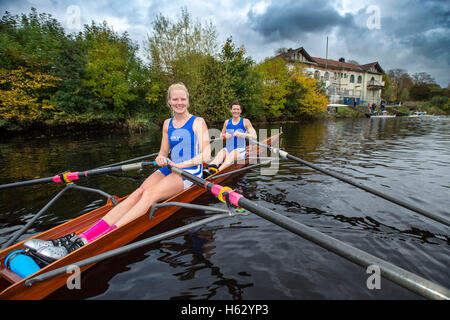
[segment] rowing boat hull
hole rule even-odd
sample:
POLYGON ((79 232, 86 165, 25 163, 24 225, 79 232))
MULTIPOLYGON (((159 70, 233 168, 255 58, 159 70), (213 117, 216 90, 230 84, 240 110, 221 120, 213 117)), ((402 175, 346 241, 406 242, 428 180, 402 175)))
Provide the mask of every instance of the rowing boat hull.
MULTIPOLYGON (((69 254, 63 258, 41 269, 37 272, 27 278, 23 279, 6 268, 3 263, 6 256, 14 250, 23 249, 23 243, 28 240, 34 238, 45 239, 54 239, 74 232, 78 233, 87 228, 106 214, 113 208, 113 204, 109 202, 104 206, 99 208, 49 230, 18 243, 0 251, 0 260, 2 264, 0 268, 0 299, 9 300, 35 300, 44 298, 61 287, 65 285, 71 274, 62 274, 46 281, 34 283, 31 287, 26 287, 24 282, 28 279, 47 272, 51 270, 70 265, 82 260, 123 246, 130 242, 146 231, 154 227, 171 216, 181 208, 178 207, 162 207, 156 210, 153 218, 150 221, 147 214, 140 217, 121 227, 110 232, 96 240, 69 254)), ((180 193, 165 201, 166 202, 182 202, 187 203, 192 201, 205 192, 204 188, 195 185, 190 188, 180 193)), ((238 169, 248 165, 248 160, 246 163, 230 167, 220 172, 220 174, 238 169)), ((279 139, 278 134, 267 139, 264 143, 270 144, 279 139)), ((263 150, 255 145, 249 146, 255 150, 258 154, 263 150)), ((218 183, 226 179, 228 176, 213 180, 218 183)), ((91 264, 80 269, 84 271, 95 264, 91 264)), ((120 202, 127 198, 123 197, 117 201, 120 202)))

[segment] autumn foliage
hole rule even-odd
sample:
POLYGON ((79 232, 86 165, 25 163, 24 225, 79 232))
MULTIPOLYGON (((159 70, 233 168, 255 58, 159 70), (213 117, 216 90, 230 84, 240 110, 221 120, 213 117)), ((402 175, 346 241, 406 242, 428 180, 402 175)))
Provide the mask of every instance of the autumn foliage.
POLYGON ((159 14, 156 18, 141 51, 138 44, 132 41, 127 33, 117 34, 106 22, 84 25, 83 30, 75 34, 67 34, 60 22, 48 15, 32 9, 30 13, 14 16, 6 12, 0 20, 0 129, 8 126, 23 127, 31 123, 66 123, 72 121, 126 121, 133 120, 159 124, 170 115, 166 100, 166 90, 172 82, 184 82, 189 89, 191 111, 209 122, 223 122, 229 115, 229 104, 238 99, 243 105, 243 116, 255 120, 293 118, 316 115, 322 112, 328 103, 317 82, 299 69, 290 69, 282 59, 270 59, 258 64, 246 54, 245 47, 236 45, 230 36, 220 47, 217 42, 217 33, 214 25, 194 21, 185 8, 176 22, 159 14))
POLYGON ((302 75, 293 75, 291 81, 293 81, 295 87, 297 87, 300 92, 299 97, 297 100, 298 104, 298 112, 303 115, 311 116, 325 111, 329 102, 326 96, 321 92, 319 88, 317 79, 302 75))
POLYGON ((257 67, 262 76, 264 84, 263 89, 263 108, 271 116, 279 117, 283 115, 292 117, 299 116, 312 116, 325 111, 329 102, 325 94, 321 91, 317 79, 311 77, 307 74, 299 67, 289 67, 283 59, 279 58, 267 59, 257 67))
POLYGON ((13 70, 0 69, 0 115, 6 119, 13 119, 21 121, 28 120, 33 120, 43 118, 55 109, 50 100, 45 99, 45 92, 47 88, 55 87, 59 78, 49 75, 36 72, 31 72, 21 66, 20 68, 13 70))

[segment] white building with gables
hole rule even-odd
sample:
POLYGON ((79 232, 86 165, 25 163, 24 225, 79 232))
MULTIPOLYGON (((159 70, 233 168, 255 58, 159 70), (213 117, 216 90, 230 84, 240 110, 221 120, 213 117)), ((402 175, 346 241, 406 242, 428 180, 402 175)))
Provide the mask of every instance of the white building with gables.
POLYGON ((339 59, 339 61, 314 57, 310 56, 303 47, 294 50, 290 49, 274 58, 281 57, 290 65, 297 64, 301 64, 306 72, 312 76, 324 82, 330 102, 331 103, 340 103, 353 105, 353 102, 356 97, 358 105, 372 103, 380 104, 381 98, 381 91, 384 86, 382 79, 384 72, 378 62, 374 62, 362 65, 345 62, 344 58, 339 59))

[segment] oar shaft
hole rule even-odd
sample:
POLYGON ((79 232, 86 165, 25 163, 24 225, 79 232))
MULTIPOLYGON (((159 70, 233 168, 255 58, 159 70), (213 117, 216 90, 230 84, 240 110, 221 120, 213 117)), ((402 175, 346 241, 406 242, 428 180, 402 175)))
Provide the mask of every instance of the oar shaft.
POLYGON ((144 161, 142 162, 141 162, 130 164, 116 166, 103 168, 89 170, 82 172, 79 173, 79 177, 83 177, 93 176, 111 173, 116 172, 124 172, 128 171, 139 170, 145 167, 150 166, 155 166, 154 162, 150 162, 144 161))
POLYGON ((32 180, 24 181, 19 182, 11 183, 0 185, 0 190, 5 189, 17 187, 21 187, 34 185, 50 183, 53 182, 53 177, 47 177, 45 178, 41 178, 32 180))
MULTIPOLYGON (((418 276, 381 259, 309 227, 273 211, 247 199, 239 193, 227 190, 223 193, 228 193, 231 204, 241 207, 250 211, 265 219, 270 221, 285 229, 290 231, 327 249, 345 258, 354 263, 367 267, 371 265, 379 266, 382 276, 424 297, 432 299, 450 299, 450 291, 446 288, 418 276)), ((179 168, 168 166, 173 172, 203 187, 217 196, 224 188, 221 186, 197 177, 179 168)))
POLYGON ((259 216, 314 243, 343 257, 350 261, 366 268, 372 265, 378 266, 382 276, 389 280, 422 296, 431 299, 450 299, 450 291, 441 286, 394 265, 384 260, 372 255, 341 241, 273 211, 242 197, 238 202, 239 206, 253 212, 259 216))
POLYGON ((371 193, 410 210, 416 212, 425 216, 448 226, 450 226, 450 219, 444 216, 434 213, 426 211, 420 208, 401 200, 379 191, 375 189, 364 185, 358 182, 352 181, 352 180, 322 168, 292 155, 287 154, 287 158, 303 164, 337 179, 352 185, 365 191, 371 193))
POLYGON ((0 190, 5 189, 16 187, 28 186, 49 183, 58 183, 74 181, 83 178, 116 172, 124 172, 134 170, 138 170, 148 166, 155 166, 154 162, 149 162, 143 161, 136 163, 123 165, 110 167, 94 169, 84 171, 76 172, 69 172, 64 174, 58 175, 51 177, 42 178, 19 182, 0 185, 0 190))
POLYGON ((264 144, 252 139, 247 139, 251 142, 266 148, 279 154, 283 157, 298 162, 323 173, 368 192, 415 212, 448 226, 450 226, 450 218, 439 214, 426 211, 418 207, 399 199, 362 184, 320 167, 302 159, 292 155, 284 151, 264 144))
MULTIPOLYGON (((67 180, 72 181, 77 180, 83 177, 98 175, 121 171, 138 170, 145 166, 151 165, 151 162, 143 162, 120 166, 121 164, 125 164, 130 162, 144 159, 149 158, 155 156, 159 154, 159 152, 150 154, 119 162, 89 170, 80 172, 72 172, 67 175, 67 180), (140 163, 143 166, 139 166, 140 163)), ((0 190, 5 189, 28 186, 50 183, 54 182, 56 183, 65 182, 59 175, 55 175, 55 176, 24 181, 11 183, 0 185, 0 190)), ((213 142, 221 140, 226 140, 226 137, 223 136, 218 138, 210 140, 210 142, 213 142)))
POLYGON ((160 152, 155 152, 157 153, 154 153, 138 157, 122 161, 106 165, 95 168, 96 169, 104 168, 108 167, 122 165, 131 162, 141 160, 148 158, 154 157, 158 155, 159 153, 160 152))

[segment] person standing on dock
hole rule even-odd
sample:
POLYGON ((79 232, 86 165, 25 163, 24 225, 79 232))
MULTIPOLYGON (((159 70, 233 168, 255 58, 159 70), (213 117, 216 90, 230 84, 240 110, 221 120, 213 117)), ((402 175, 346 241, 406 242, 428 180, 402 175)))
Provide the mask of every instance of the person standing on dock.
POLYGON ((381 113, 384 114, 386 113, 384 103, 385 102, 381 101, 380 104, 381 113))
POLYGON ((222 137, 227 139, 226 146, 218 152, 216 156, 204 172, 204 176, 207 176, 223 169, 227 167, 236 160, 245 158, 246 148, 246 143, 245 138, 257 139, 256 131, 249 120, 241 117, 242 110, 242 106, 239 101, 232 102, 230 111, 232 116, 232 118, 225 120, 222 131, 222 137))
POLYGON ((165 120, 163 125, 161 147, 158 155, 155 160, 160 169, 154 172, 142 183, 140 187, 89 228, 78 235, 73 234, 57 239, 48 241, 37 239, 30 240, 24 244, 28 249, 35 250, 38 255, 51 260, 56 260, 111 231, 124 225, 148 212, 151 206, 160 201, 165 200, 191 186, 193 183, 171 172, 165 165, 169 164, 172 166, 181 168, 197 176, 202 177, 203 163, 210 160, 210 146, 208 130, 204 119, 190 114, 188 110, 189 106, 189 94, 187 89, 182 83, 170 85, 167 95, 168 105, 174 117, 165 120), (171 158, 167 157, 171 151, 171 158))

